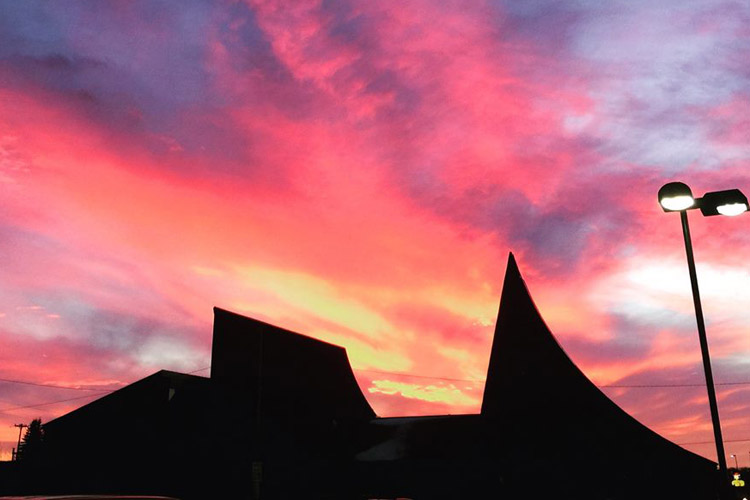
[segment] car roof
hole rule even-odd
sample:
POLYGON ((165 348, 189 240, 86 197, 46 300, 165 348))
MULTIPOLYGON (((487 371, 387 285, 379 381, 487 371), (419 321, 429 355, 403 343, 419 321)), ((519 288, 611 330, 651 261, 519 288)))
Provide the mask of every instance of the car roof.
POLYGON ((179 500, 173 497, 138 495, 64 495, 40 496, 8 496, 0 497, 0 500, 179 500))

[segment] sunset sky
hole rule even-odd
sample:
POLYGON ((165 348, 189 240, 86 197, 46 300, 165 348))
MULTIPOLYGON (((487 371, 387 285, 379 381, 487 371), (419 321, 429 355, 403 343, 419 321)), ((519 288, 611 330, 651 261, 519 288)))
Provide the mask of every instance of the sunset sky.
MULTIPOLYGON (((661 212, 655 194, 664 183, 681 179, 697 194, 736 187, 750 193, 750 5, 732 1, 316 1, 111 1, 48 2, 0 0, 0 379, 0 456, 7 459, 19 433, 12 425, 39 417, 47 421, 162 368, 208 376, 214 305, 346 347, 361 388, 379 416, 478 413, 507 256, 512 250, 540 311, 566 352, 591 380, 601 389, 631 415, 663 436, 709 458, 715 454, 679 217, 661 212)), ((750 467, 750 216, 706 218, 689 213, 727 451, 750 467)))

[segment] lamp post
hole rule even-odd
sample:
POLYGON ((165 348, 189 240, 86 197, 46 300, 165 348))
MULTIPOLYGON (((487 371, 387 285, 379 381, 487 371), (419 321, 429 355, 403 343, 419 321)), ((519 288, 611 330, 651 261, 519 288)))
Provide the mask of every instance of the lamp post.
POLYGON ((707 193, 701 198, 694 198, 690 189, 686 184, 679 182, 671 182, 662 186, 658 193, 659 202, 665 212, 679 212, 682 225, 698 331, 712 421, 718 461, 722 484, 728 480, 728 475, 718 410, 703 316, 687 215, 687 210, 699 208, 704 216, 723 215, 738 215, 748 210, 748 199, 737 189, 707 193))
POLYGON ((734 458, 735 464, 735 469, 739 470, 737 457, 736 454, 729 455, 731 456, 729 457, 734 458))

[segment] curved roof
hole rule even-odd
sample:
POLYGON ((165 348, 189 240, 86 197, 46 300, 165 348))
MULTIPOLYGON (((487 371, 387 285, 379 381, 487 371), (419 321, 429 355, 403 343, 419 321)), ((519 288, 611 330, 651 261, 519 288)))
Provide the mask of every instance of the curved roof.
POLYGON ((626 468, 633 479, 641 481, 651 478, 656 482, 663 482, 665 470, 681 470, 698 482, 700 477, 711 480, 715 464, 674 444, 646 427, 619 407, 595 386, 571 360, 556 340, 540 315, 519 272, 514 256, 510 253, 507 267, 493 341, 481 412, 488 420, 513 428, 514 441, 521 447, 532 450, 543 446, 562 461, 585 463, 598 461, 610 468, 626 468))
POLYGON ((363 481, 371 480, 370 488, 396 494, 408 493, 424 498, 471 498, 467 490, 494 491, 502 498, 534 498, 546 491, 559 498, 597 499, 664 498, 698 499, 711 498, 716 486, 715 464, 674 444, 647 428, 621 409, 596 387, 577 367, 554 338, 535 306, 511 253, 508 262, 494 336, 483 401, 480 415, 417 417, 390 422, 386 426, 371 424, 371 435, 381 435, 358 453, 363 481))
POLYGON ((297 419, 372 419, 375 414, 359 388, 344 348, 218 308, 214 308, 215 319, 212 350, 211 379, 232 386, 242 387, 253 400, 259 400, 265 413, 297 419))

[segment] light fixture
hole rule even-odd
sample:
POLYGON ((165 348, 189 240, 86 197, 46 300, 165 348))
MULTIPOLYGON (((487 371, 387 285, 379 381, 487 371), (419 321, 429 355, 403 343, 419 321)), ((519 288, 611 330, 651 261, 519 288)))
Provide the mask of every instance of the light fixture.
POLYGON ((748 198, 738 189, 727 190, 707 193, 700 199, 699 207, 704 216, 722 215, 733 216, 738 215, 748 210, 748 198))
POLYGON ((665 212, 678 211, 688 209, 694 206, 695 200, 689 187, 685 184, 681 182, 670 182, 662 187, 658 193, 658 199, 660 204, 665 212))

